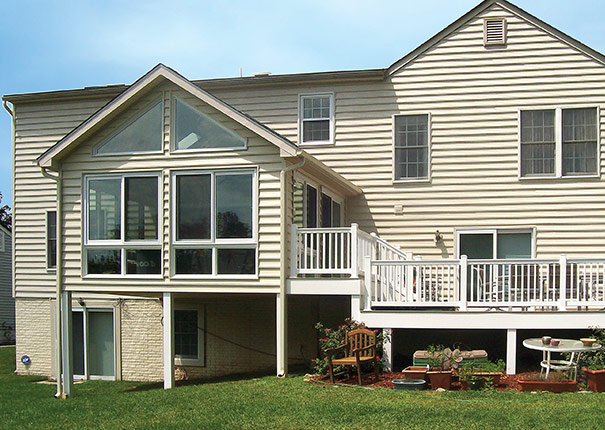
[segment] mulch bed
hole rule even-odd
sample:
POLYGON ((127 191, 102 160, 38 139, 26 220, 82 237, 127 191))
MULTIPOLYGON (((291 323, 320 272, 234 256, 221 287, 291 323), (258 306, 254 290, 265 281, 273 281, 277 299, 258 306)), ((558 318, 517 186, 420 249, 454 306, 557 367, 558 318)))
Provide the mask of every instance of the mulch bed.
MULTIPOLYGON (((373 373, 367 373, 362 375, 362 386, 367 387, 378 387, 390 389, 394 388, 393 380, 398 379, 405 379, 404 373, 400 372, 387 372, 379 374, 379 378, 377 382, 373 373)), ((501 378, 501 384, 493 388, 499 391, 517 390, 517 380, 522 379, 525 373, 514 375, 503 375, 501 378)), ((339 384, 354 385, 358 386, 358 381, 356 376, 349 378, 345 375, 341 375, 335 379, 335 383, 339 384)), ((313 378, 314 379, 323 382, 330 383, 329 376, 324 375, 313 378)), ((460 390, 460 383, 456 381, 457 377, 452 384, 452 390, 460 390)), ((310 383, 314 383, 313 381, 309 381, 310 383)))

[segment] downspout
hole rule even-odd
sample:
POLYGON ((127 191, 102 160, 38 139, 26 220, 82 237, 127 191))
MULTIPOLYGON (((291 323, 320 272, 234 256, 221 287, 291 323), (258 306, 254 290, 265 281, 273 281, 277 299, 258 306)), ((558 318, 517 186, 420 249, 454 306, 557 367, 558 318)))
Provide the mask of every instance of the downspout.
POLYGON ((41 172, 44 176, 56 182, 57 186, 57 204, 56 213, 57 227, 56 234, 57 244, 56 267, 56 306, 55 319, 56 339, 55 343, 56 349, 56 368, 57 390, 55 397, 60 398, 63 394, 61 373, 62 371, 62 347, 61 324, 61 301, 62 279, 61 273, 62 263, 62 254, 61 250, 62 238, 62 230, 61 226, 62 212, 62 177, 61 173, 54 175, 49 174, 46 167, 42 167, 41 172))
MULTIPOLYGON (((285 377, 287 373, 287 317, 286 313, 287 307, 287 293, 286 289, 287 271, 287 242, 288 238, 287 233, 287 199, 286 174, 301 167, 305 164, 306 160, 303 156, 298 163, 283 168, 280 172, 280 193, 283 203, 281 206, 280 221, 280 240, 281 244, 280 251, 280 299, 279 303, 280 307, 280 313, 284 318, 284 325, 281 332, 282 340, 282 344, 285 350, 285 356, 281 358, 283 369, 283 374, 279 374, 280 377, 285 377)), ((301 151, 297 150, 296 156, 301 158, 301 151)), ((277 369, 279 373, 282 369, 277 369)), ((281 353, 277 351, 278 355, 281 353)))

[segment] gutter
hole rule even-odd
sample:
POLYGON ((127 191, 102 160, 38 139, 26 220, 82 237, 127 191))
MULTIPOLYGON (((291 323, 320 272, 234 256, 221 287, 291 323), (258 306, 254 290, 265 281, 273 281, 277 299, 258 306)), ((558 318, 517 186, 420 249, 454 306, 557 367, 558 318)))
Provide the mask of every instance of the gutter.
POLYGON ((62 279, 61 275, 62 261, 61 242, 62 244, 62 230, 61 226, 62 214, 62 176, 60 172, 55 175, 48 173, 47 168, 41 168, 42 175, 56 182, 57 186, 57 206, 56 210, 57 228, 56 234, 57 242, 56 269, 56 302, 55 323, 56 331, 55 335, 56 355, 56 371, 57 387, 56 398, 63 397, 62 376, 61 378, 62 362, 62 347, 61 324, 61 301, 62 279))
MULTIPOLYGON (((280 193, 282 201, 280 216, 280 289, 279 312, 284 321, 283 327, 279 330, 280 336, 277 342, 281 343, 284 354, 280 360, 280 349, 277 350, 278 357, 283 367, 277 369, 278 377, 285 377, 287 373, 287 295, 286 287, 287 273, 287 228, 287 207, 286 203, 287 199, 286 176, 289 172, 293 171, 301 167, 305 164, 306 160, 302 155, 302 151, 298 150, 296 154, 301 160, 297 163, 283 168, 280 172, 280 193)), ((280 321, 275 322, 279 325, 280 321)))

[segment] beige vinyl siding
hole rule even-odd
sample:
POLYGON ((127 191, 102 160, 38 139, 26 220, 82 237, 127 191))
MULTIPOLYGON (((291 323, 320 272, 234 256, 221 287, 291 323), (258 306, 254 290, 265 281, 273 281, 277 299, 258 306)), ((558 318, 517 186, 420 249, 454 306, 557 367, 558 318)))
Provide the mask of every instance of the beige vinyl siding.
MULTIPOLYGON (((570 257, 602 256, 605 246, 605 184, 601 178, 519 179, 518 110, 572 106, 593 106, 601 108, 600 135, 605 138, 605 121, 602 110, 605 97, 605 66, 532 24, 495 4, 383 82, 298 85, 266 88, 212 89, 213 94, 247 113, 293 140, 297 140, 297 94, 330 91, 335 93, 335 145, 305 149, 364 190, 364 195, 347 201, 347 223, 356 222, 366 231, 377 231, 381 236, 405 249, 429 257, 454 257, 454 228, 537 226, 537 256, 546 258, 565 253, 570 257), (418 112, 431 113, 431 181, 427 183, 392 184, 392 115, 418 112), (483 44, 483 21, 484 17, 506 17, 508 26, 507 46, 486 48, 483 44), (433 233, 438 229, 444 236, 444 243, 436 246, 433 233), (404 205, 403 215, 394 215, 394 205, 404 205)), ((605 155, 601 152, 601 173, 605 155)))
MULTIPOLYGON (((130 154, 106 156, 92 156, 92 148, 104 139, 111 132, 109 127, 78 146, 63 162, 64 184, 64 215, 63 226, 65 247, 64 264, 66 289, 77 291, 91 291, 142 292, 165 291, 167 286, 173 291, 226 292, 232 291, 253 292, 277 292, 279 288, 280 211, 279 172, 284 164, 276 147, 173 85, 164 84, 136 103, 144 106, 149 99, 164 94, 164 149, 162 154, 130 154), (170 279, 171 209, 171 173, 189 170, 231 169, 236 168, 257 169, 258 195, 258 279, 170 279), (160 234, 164 258, 163 279, 144 279, 130 278, 124 279, 82 278, 82 196, 83 176, 89 174, 114 173, 118 172, 160 172, 162 180, 160 213, 163 217, 160 234), (171 101, 174 94, 248 140, 247 149, 212 151, 171 152, 169 129, 171 101)), ((124 123, 124 118, 117 118, 115 123, 124 123)))
POLYGON ((56 291, 56 273, 46 269, 46 210, 56 210, 56 183, 42 175, 36 163, 37 157, 54 144, 75 127, 108 102, 110 98, 91 98, 85 100, 81 99, 50 102, 28 103, 21 103, 14 106, 15 122, 13 221, 13 231, 15 235, 15 292, 17 297, 52 297, 56 291))

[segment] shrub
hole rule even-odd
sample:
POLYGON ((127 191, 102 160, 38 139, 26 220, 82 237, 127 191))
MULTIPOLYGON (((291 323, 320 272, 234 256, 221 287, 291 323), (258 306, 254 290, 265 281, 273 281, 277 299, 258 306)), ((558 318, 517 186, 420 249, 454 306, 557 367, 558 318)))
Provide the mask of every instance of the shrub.
POLYGON ((448 347, 447 348, 442 345, 430 345, 427 347, 428 357, 428 364, 431 369, 449 370, 458 368, 459 363, 463 361, 460 352, 457 348, 453 350, 448 347))
MULTIPOLYGON (((318 340, 322 353, 327 349, 335 348, 344 345, 346 334, 351 331, 360 328, 366 328, 364 324, 347 317, 342 325, 335 329, 327 328, 319 321, 315 327, 318 331, 319 335, 318 340)), ((386 364, 383 357, 383 350, 384 342, 390 340, 390 337, 381 330, 375 330, 376 336, 376 350, 377 354, 379 371, 383 372, 386 368, 386 364)), ((329 373, 329 369, 327 357, 326 356, 314 359, 314 370, 317 375, 325 375, 329 373)), ((334 368, 334 372, 338 373, 344 370, 344 366, 338 366, 334 368)), ((345 352, 339 351, 332 356, 338 358, 343 356, 345 352)), ((373 367, 373 364, 368 365, 373 367)))
MULTIPOLYGON (((605 351, 603 348, 593 352, 582 354, 579 359, 579 366, 580 368, 584 367, 593 370, 600 370, 605 369, 605 351)), ((592 337, 596 339, 596 343, 603 345, 605 344, 605 330, 595 326, 592 330, 592 337)))

